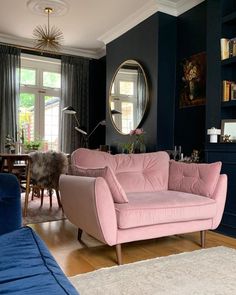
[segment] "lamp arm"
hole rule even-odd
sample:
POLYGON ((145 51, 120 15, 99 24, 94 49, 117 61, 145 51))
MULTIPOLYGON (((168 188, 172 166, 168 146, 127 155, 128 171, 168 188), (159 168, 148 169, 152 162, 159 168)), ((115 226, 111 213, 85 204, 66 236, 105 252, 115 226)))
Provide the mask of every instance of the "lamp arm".
POLYGON ((75 113, 74 116, 74 117, 77 124, 77 127, 80 127, 80 124, 78 119, 75 113))
POLYGON ((88 141, 89 138, 95 131, 99 126, 101 123, 100 121, 91 132, 92 133, 88 134, 87 139, 88 141))

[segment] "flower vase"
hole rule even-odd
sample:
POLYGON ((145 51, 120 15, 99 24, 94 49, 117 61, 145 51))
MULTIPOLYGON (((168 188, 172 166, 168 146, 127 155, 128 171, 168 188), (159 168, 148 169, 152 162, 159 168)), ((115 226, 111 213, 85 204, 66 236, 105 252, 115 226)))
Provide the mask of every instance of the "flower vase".
POLYGON ((136 140, 134 143, 134 147, 133 149, 134 153, 145 153, 146 151, 146 147, 144 143, 139 141, 140 140, 136 140))
POLYGON ((194 99, 195 93, 195 85, 194 81, 190 80, 192 81, 189 81, 189 99, 192 100, 194 99))

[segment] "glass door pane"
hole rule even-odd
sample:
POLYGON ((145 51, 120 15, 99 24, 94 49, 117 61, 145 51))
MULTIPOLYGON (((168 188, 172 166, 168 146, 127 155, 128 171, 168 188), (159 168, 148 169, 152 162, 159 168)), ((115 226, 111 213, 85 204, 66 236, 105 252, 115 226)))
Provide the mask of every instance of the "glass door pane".
POLYGON ((35 94, 31 93, 20 93, 19 114, 18 118, 19 122, 19 127, 21 135, 22 137, 22 129, 24 138, 25 141, 29 141, 34 139, 34 127, 35 117, 34 119, 35 111, 35 94))
POLYGON ((44 71, 43 74, 43 85, 44 87, 55 88, 61 88, 61 74, 59 73, 52 72, 48 72, 44 71))
POLYGON ((44 108, 45 112, 44 119, 44 132, 45 146, 45 150, 58 150, 59 148, 58 138, 59 134, 59 105, 60 101, 59 97, 48 96, 44 96, 44 108))

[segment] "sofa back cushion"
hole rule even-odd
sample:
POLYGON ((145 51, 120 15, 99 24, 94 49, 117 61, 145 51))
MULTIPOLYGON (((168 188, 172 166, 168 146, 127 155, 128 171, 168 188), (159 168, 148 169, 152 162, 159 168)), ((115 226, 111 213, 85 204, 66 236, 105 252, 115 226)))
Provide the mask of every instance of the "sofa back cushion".
POLYGON ((74 165, 72 166, 71 167, 71 174, 80 176, 95 177, 103 177, 106 181, 110 189, 114 202, 120 204, 129 202, 125 192, 121 186, 116 178, 116 177, 113 172, 109 167, 99 168, 86 168, 74 165))
POLYGON ((217 162, 210 164, 201 164, 189 163, 191 164, 186 163, 178 162, 172 160, 170 161, 169 178, 169 182, 168 189, 178 191, 195 194, 208 197, 212 197, 218 181, 220 173, 221 167, 221 162, 217 162))
POLYGON ((72 153, 71 160, 71 164, 89 168, 100 168, 108 165, 114 173, 125 192, 132 192, 157 191, 166 190, 168 187, 169 163, 169 155, 165 152, 158 152, 142 154, 120 154, 114 155, 104 152, 86 149, 81 148, 72 153))

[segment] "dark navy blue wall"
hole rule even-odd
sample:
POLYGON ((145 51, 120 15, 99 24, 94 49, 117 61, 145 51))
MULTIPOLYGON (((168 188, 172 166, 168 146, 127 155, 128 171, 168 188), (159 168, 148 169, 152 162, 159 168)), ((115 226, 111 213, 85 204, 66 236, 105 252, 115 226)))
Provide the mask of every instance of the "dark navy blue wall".
POLYGON ((178 17, 177 25, 178 37, 177 60, 177 72, 176 105, 175 130, 175 145, 182 145, 184 153, 190 155, 193 149, 203 150, 204 146, 206 130, 205 125, 205 106, 196 106, 179 109, 179 87, 181 83, 180 68, 181 62, 183 59, 195 54, 206 51, 206 3, 204 2, 178 17))
POLYGON ((124 136, 118 133, 113 126, 110 120, 109 112, 108 95, 109 89, 114 73, 121 63, 129 59, 135 59, 143 66, 147 76, 150 94, 149 96, 150 100, 149 110, 145 120, 142 126, 146 132, 145 139, 146 144, 149 151, 160 149, 163 147, 168 148, 173 144, 174 124, 173 125, 174 115, 174 109, 175 71, 176 37, 176 18, 162 13, 157 13, 107 45, 107 113, 106 118, 107 122, 106 133, 106 143, 115 147, 118 143, 127 142, 129 139, 129 135, 124 136))

